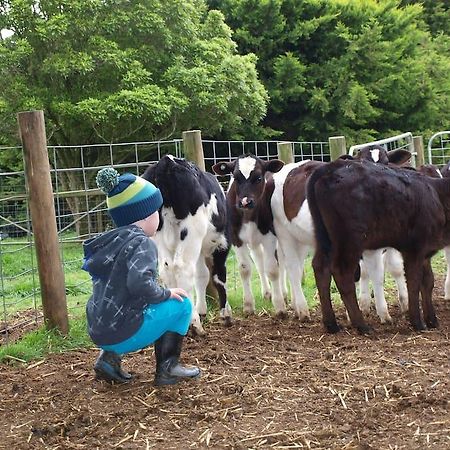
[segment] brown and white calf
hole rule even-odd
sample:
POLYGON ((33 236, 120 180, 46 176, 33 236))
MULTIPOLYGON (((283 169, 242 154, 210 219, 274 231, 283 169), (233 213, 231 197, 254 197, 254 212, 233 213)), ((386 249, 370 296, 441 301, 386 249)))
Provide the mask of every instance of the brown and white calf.
POLYGON ((244 313, 255 313, 255 301, 251 287, 251 279, 252 255, 260 277, 264 296, 271 296, 276 315, 284 315, 286 311, 283 289, 282 277, 280 277, 279 260, 280 256, 277 252, 277 240, 273 227, 273 218, 271 208, 271 199, 274 187, 272 174, 280 170, 284 163, 279 160, 273 160, 265 161, 256 156, 248 154, 243 155, 231 162, 219 162, 213 166, 214 172, 222 176, 231 174, 232 178, 226 195, 230 240, 235 249, 237 259, 244 292, 244 313), (266 274, 270 281, 270 288, 267 282, 266 274))
POLYGON ((337 160, 316 170, 310 178, 307 190, 307 197, 314 225, 317 244, 313 265, 321 303, 324 325, 329 332, 337 332, 339 329, 331 303, 330 282, 333 275, 353 326, 363 333, 370 331, 358 306, 354 282, 354 274, 363 250, 393 247, 400 251, 403 257, 408 291, 410 324, 417 330, 436 327, 438 323, 432 301, 432 292, 434 280, 430 259, 433 254, 450 243, 450 180, 426 177, 414 171, 364 162, 337 160), (419 290, 422 298, 423 320, 420 312, 419 290))

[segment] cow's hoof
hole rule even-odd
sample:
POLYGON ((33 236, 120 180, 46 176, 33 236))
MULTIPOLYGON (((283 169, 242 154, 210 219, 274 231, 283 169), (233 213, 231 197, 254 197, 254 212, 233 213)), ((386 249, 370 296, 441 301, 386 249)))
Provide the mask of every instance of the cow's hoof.
POLYGON ((434 317, 430 319, 427 318, 425 321, 426 321, 426 326, 429 328, 438 328, 439 325, 438 320, 436 317, 434 317))
POLYGON ((288 313, 285 311, 279 311, 275 313, 275 318, 277 319, 284 320, 288 318, 288 313))
POLYGON ((336 322, 328 323, 324 323, 324 326, 327 332, 331 334, 335 334, 339 332, 342 329, 340 325, 335 321, 336 322))
POLYGON ((249 317, 254 315, 255 313, 255 311, 251 309, 244 309, 243 313, 245 317, 249 317))
POLYGON ((221 318, 222 324, 225 327, 231 327, 233 323, 232 318, 228 316, 226 317, 221 318))
POLYGON ((389 315, 388 315, 381 318, 380 319, 381 324, 385 325, 389 325, 393 324, 393 320, 391 316, 389 315))
POLYGON ((358 331, 359 334, 364 335, 369 335, 373 334, 374 329, 370 326, 365 324, 356 327, 358 331))
POLYGON ((412 323, 412 326, 415 331, 425 331, 427 330, 427 326, 425 324, 422 320, 419 320, 419 321, 412 323))
POLYGON ((200 319, 201 323, 202 321, 203 323, 206 318, 206 314, 199 314, 200 319))
POLYGON ((300 313, 296 313, 296 315, 298 318, 300 322, 304 323, 311 322, 311 318, 309 314, 300 313))
POLYGON ((191 333, 193 337, 205 337, 206 335, 206 333, 203 327, 193 326, 191 328, 191 333))

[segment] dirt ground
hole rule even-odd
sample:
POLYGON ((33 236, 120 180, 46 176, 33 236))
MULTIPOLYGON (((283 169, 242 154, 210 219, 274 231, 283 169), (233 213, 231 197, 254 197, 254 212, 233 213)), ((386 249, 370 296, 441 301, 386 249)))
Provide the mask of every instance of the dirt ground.
MULTIPOLYGON (((337 335, 326 335, 321 325, 319 311, 314 312, 312 323, 300 325, 293 317, 281 322, 266 315, 236 319, 233 327, 223 330, 218 321, 207 324, 208 337, 200 339, 187 338, 183 355, 184 363, 199 365, 204 373, 201 379, 166 388, 155 389, 152 384, 154 367, 153 348, 126 357, 125 366, 137 374, 137 379, 129 385, 113 386, 94 380, 92 366, 97 353, 95 349, 50 355, 47 359, 20 366, 0 365, 0 449, 155 449, 223 448, 246 449, 255 448, 397 449, 450 448, 450 309, 439 294, 443 292, 441 279, 436 289, 435 303, 440 323, 440 329, 422 333, 413 332, 395 306, 390 307, 396 323, 386 326, 381 326, 374 315, 368 320, 375 328, 375 333, 367 338, 348 328, 337 335)), ((341 324, 345 323, 343 309, 338 313, 341 324)))

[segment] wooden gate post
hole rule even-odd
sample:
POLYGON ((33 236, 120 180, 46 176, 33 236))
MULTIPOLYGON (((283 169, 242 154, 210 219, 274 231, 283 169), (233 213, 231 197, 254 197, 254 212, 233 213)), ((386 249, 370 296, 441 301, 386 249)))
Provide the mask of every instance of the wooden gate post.
POLYGON ((202 144, 201 131, 199 130, 193 130, 191 131, 186 131, 182 133, 183 144, 185 157, 189 160, 195 163, 201 170, 205 171, 204 153, 202 144))
POLYGON ((67 334, 69 326, 64 277, 61 260, 56 223, 54 200, 50 174, 50 167, 47 150, 45 124, 43 111, 18 112, 18 124, 23 147, 26 181, 38 267, 44 318, 47 328, 58 328, 62 334, 67 334))
POLYGON ((294 156, 293 152, 292 143, 288 142, 279 142, 277 145, 278 154, 278 158, 286 164, 293 163, 294 161, 294 156))
POLYGON ((330 155, 331 161, 333 161, 337 159, 341 156, 347 153, 346 142, 345 136, 337 136, 335 137, 330 137, 329 140, 330 155))
POLYGON ((416 167, 419 167, 425 164, 424 144, 422 136, 415 136, 414 135, 413 140, 414 149, 416 153, 416 167))

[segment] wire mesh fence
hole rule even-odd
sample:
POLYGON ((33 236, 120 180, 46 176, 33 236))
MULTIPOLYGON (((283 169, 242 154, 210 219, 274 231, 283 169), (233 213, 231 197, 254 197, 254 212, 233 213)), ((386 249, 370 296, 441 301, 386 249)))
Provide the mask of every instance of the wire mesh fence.
MULTIPOLYGON (((91 288, 89 276, 80 269, 82 262, 82 241, 113 226, 108 214, 104 194, 97 189, 95 181, 96 172, 101 168, 112 165, 121 172, 129 171, 137 175, 142 174, 147 166, 159 160, 164 154, 171 154, 177 157, 184 157, 183 142, 180 138, 175 140, 102 145, 48 146, 54 201, 69 312, 75 315, 83 311, 91 288)), ((1 313, 0 332, 3 344, 10 342, 26 327, 42 320, 39 281, 32 228, 27 200, 24 170, 20 169, 14 172, 0 172, 0 261, 1 313)), ((213 164, 225 160, 230 161, 241 154, 252 153, 263 159, 272 159, 278 156, 278 141, 219 141, 203 140, 206 170, 210 171, 213 164)), ((329 161, 328 142, 291 142, 296 161, 310 159, 329 161)), ((18 147, 0 149, 5 159, 17 161, 16 166, 22 168, 22 149, 18 147)))

